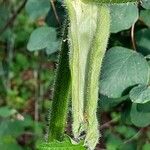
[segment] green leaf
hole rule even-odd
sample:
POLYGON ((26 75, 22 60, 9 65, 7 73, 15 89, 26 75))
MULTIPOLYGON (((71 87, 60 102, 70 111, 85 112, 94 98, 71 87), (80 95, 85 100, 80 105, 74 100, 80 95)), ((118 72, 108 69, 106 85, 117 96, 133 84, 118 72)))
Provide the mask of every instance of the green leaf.
POLYGON ((150 27, 150 10, 141 10, 140 14, 140 18, 146 25, 150 27))
POLYGON ((138 127, 145 127, 149 125, 150 123, 150 112, 145 113, 147 112, 142 112, 137 109, 137 104, 133 103, 132 106, 130 114, 131 120, 134 125, 138 127))
POLYGON ((149 150, 150 148, 150 143, 148 141, 147 143, 143 145, 142 150, 149 150))
POLYGON ((142 0, 142 7, 146 9, 150 9, 150 1, 148 0, 142 0))
POLYGON ((131 106, 132 105, 130 101, 126 101, 126 104, 125 102, 121 112, 121 120, 124 124, 128 125, 132 125, 130 114, 131 106))
POLYGON ((117 98, 121 97, 128 88, 137 84, 148 84, 149 78, 149 66, 147 62, 144 57, 140 54, 132 50, 122 47, 113 47, 107 52, 105 57, 104 59, 104 63, 102 68, 101 81, 100 80, 101 86, 100 93, 107 96, 111 98, 117 98))
POLYGON ((139 31, 135 34, 136 39, 136 43, 138 47, 138 51, 144 54, 148 54, 146 55, 150 54, 150 45, 149 47, 150 41, 150 29, 145 28, 139 31))
POLYGON ((50 8, 50 1, 48 0, 38 0, 40 1, 34 0, 28 0, 26 6, 26 10, 29 15, 31 20, 34 20, 40 17, 41 17, 45 16, 48 12, 50 8))
POLYGON ((100 96, 100 100, 97 102, 99 102, 99 106, 101 109, 99 110, 103 112, 104 110, 105 112, 109 111, 114 107, 115 107, 119 104, 124 101, 129 97, 127 96, 126 96, 119 98, 113 99, 115 98, 108 98, 107 96, 101 95, 100 96))
POLYGON ((37 145, 37 150, 85 150, 87 149, 83 146, 83 142, 82 142, 78 144, 74 142, 69 139, 65 139, 67 140, 61 142, 57 141, 56 141, 49 143, 41 143, 37 145))
POLYGON ((2 140, 0 137, 0 149, 5 150, 23 150, 19 144, 15 141, 9 142, 2 142, 2 140))
POLYGON ((150 113, 150 102, 148 102, 144 104, 137 104, 137 110, 141 112, 143 112, 150 113))
POLYGON ((12 115, 16 113, 16 110, 12 109, 8 108, 10 107, 4 106, 6 107, 1 107, 0 110, 0 117, 2 117, 6 118, 11 116, 12 115))
POLYGON ((130 94, 130 98, 133 103, 145 103, 149 101, 150 101, 150 87, 146 85, 139 85, 135 87, 131 90, 129 96, 130 94))
POLYGON ((0 149, 5 150, 22 150, 22 149, 17 142, 17 141, 14 137, 10 135, 6 135, 5 137, 0 136, 0 149))
POLYGON ((136 5, 132 3, 127 4, 129 5, 125 4, 113 5, 110 6, 111 12, 111 31, 112 33, 116 33, 123 30, 129 29, 132 25, 133 24, 138 20, 138 9, 136 5))
POLYGON ((51 46, 50 44, 46 49, 47 56, 48 55, 49 55, 55 52, 57 52, 55 51, 59 48, 60 42, 61 41, 56 41, 52 43, 51 42, 51 46))
POLYGON ((28 50, 32 51, 41 50, 46 48, 49 54, 53 53, 53 52, 57 51, 58 47, 58 41, 56 39, 56 30, 54 28, 48 27, 40 27, 33 31, 31 35, 27 46, 28 50))
POLYGON ((119 133, 121 136, 127 139, 132 138, 137 132, 134 128, 125 126, 126 125, 119 125, 115 127, 114 128, 115 132, 119 133))
POLYGON ((107 140, 106 147, 107 150, 116 150, 122 145, 122 141, 119 136, 116 135, 112 133, 109 133, 107 140))
MULTIPOLYGON (((129 142, 125 143, 124 143, 117 149, 120 150, 133 150, 137 149, 137 145, 132 142, 127 143, 129 142)), ((135 135, 134 134, 134 136, 135 136, 135 135)))
POLYGON ((10 137, 10 135, 14 137, 17 137, 22 134, 24 130, 23 121, 13 120, 5 120, 7 121, 2 121, 0 124, 0 137, 5 137, 9 135, 10 137))

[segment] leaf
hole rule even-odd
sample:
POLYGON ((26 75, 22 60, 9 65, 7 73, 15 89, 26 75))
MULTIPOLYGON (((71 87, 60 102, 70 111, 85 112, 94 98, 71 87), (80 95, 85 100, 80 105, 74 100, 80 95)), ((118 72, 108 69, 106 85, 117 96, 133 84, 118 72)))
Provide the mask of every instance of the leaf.
POLYGON ((110 7, 111 11, 111 31, 112 33, 116 33, 123 30, 129 29, 132 25, 133 24, 138 20, 138 9, 136 5, 132 3, 130 3, 128 4, 111 5, 110 7))
POLYGON ((40 1, 34 0, 28 0, 26 6, 26 11, 29 15, 31 20, 34 20, 40 17, 41 17, 45 16, 48 12, 50 8, 50 1, 48 0, 38 0, 40 1))
POLYGON ((149 78, 149 66, 147 62, 144 57, 140 54, 136 52, 126 48, 122 47, 113 47, 107 52, 105 57, 102 69, 101 79, 100 83, 101 83, 100 89, 100 93, 107 96, 111 98, 118 98, 122 96, 125 91, 126 90, 132 86, 136 85, 137 84, 148 84, 149 78))
POLYGON ((150 10, 141 10, 140 14, 140 18, 146 25, 150 27, 150 10))
POLYGON ((150 87, 146 85, 139 85, 135 87, 131 90, 129 96, 130 94, 130 98, 133 103, 145 103, 149 101, 150 101, 150 87))
MULTIPOLYGON (((117 149, 120 150, 135 150, 137 147, 137 145, 132 142, 128 142, 126 143, 122 143, 122 145, 119 145, 121 146, 117 149)), ((135 133, 134 137, 136 135, 135 133)))
POLYGON ((51 46, 50 44, 46 49, 47 56, 48 55, 49 55, 55 52, 57 52, 55 51, 59 48, 60 42, 61 41, 56 41, 52 43, 51 42, 51 46))
POLYGON ((5 150, 22 150, 22 149, 17 142, 17 141, 14 137, 10 135, 6 135, 5 137, 0 136, 0 149, 5 150))
POLYGON ((150 114, 150 102, 148 102, 144 104, 137 104, 137 110, 141 112, 145 112, 148 113, 149 112, 150 114))
POLYGON ((142 150, 149 150, 150 148, 150 143, 148 142, 144 144, 142 148, 142 150))
POLYGON ((134 128, 123 125, 119 125, 115 127, 114 128, 115 132, 119 133, 121 136, 126 138, 127 139, 132 138, 137 132, 134 128))
POLYGON ((130 114, 131 120, 134 125, 138 127, 145 127, 149 125, 150 123, 150 112, 145 113, 147 112, 142 112, 137 109, 137 104, 133 103, 132 106, 130 114))
POLYGON ((6 107, 1 107, 0 110, 0 117, 2 117, 6 118, 11 116, 12 115, 16 113, 16 110, 12 109, 8 108, 10 107, 4 106, 6 107))
POLYGON ((86 148, 84 147, 82 142, 78 144, 76 143, 77 144, 72 144, 75 142, 71 143, 73 142, 69 139, 65 139, 67 140, 61 142, 57 141, 56 141, 49 143, 41 143, 37 145, 37 150, 86 150, 86 148))
POLYGON ((109 133, 108 137, 107 138, 106 149, 109 150, 117 150, 122 144, 123 143, 120 137, 119 136, 112 133, 109 133))
POLYGON ((49 54, 53 53, 53 52, 57 51, 58 47, 58 41, 56 39, 56 30, 54 28, 48 27, 40 27, 33 31, 31 35, 27 46, 28 50, 33 51, 44 49, 46 48, 49 54))
POLYGON ((132 103, 130 101, 126 101, 126 104, 125 102, 121 112, 121 120, 124 124, 128 125, 132 125, 130 114, 131 107, 132 103))
POLYGON ((11 137, 6 137, 4 138, 0 137, 0 149, 3 150, 22 150, 21 146, 18 144, 16 140, 11 137))
POLYGON ((112 110, 114 106, 115 107, 119 104, 124 101, 129 97, 127 96, 126 96, 119 98, 115 99, 111 98, 106 97, 108 96, 100 95, 100 100, 97 102, 99 102, 99 106, 101 109, 99 110, 103 112, 104 110, 106 112, 111 110, 111 108, 112 110))
POLYGON ((150 45, 149 47, 150 39, 150 29, 145 28, 141 30, 140 30, 135 34, 137 46, 138 46, 138 51, 146 55, 150 54, 150 45))
POLYGON ((17 137, 22 134, 24 130, 23 121, 13 120, 8 120, 4 121, 1 121, 0 126, 0 137, 5 137, 9 135, 10 136, 17 137))
POLYGON ((142 7, 146 9, 150 9, 150 1, 148 0, 142 0, 142 7))

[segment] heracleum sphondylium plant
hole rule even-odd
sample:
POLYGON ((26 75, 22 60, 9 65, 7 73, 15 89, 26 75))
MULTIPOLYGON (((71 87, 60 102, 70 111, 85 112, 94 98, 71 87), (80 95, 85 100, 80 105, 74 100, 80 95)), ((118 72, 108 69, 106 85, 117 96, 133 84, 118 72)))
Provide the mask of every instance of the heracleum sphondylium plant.
MULTIPOLYGON (((85 145, 87 145, 90 149, 94 149, 98 141, 100 134, 99 135, 97 116, 96 117, 97 107, 99 78, 102 61, 106 50, 109 36, 110 28, 110 15, 109 8, 105 5, 104 7, 98 3, 106 3, 113 2, 110 0, 103 1, 97 0, 90 1, 88 0, 82 0, 84 1, 78 0, 71 1, 69 0, 65 0, 67 8, 70 21, 69 35, 70 43, 70 62, 72 85, 72 101, 73 127, 73 131, 75 138, 79 137, 82 131, 86 131, 85 145)), ((114 3, 120 3, 122 0, 115 0, 114 3)), ((125 0, 121 2, 130 2, 127 0, 125 0)))
MULTIPOLYGON (((67 75, 71 69, 71 85, 72 109, 73 123, 72 127, 74 136, 76 139, 80 139, 80 136, 83 130, 86 133, 84 145, 86 145, 90 150, 94 150, 95 147, 98 142, 100 134, 98 128, 98 124, 96 112, 97 112, 98 89, 99 83, 99 77, 103 58, 106 50, 110 32, 110 25, 111 21, 110 15, 109 8, 106 4, 104 5, 101 3, 119 3, 135 1, 136 0, 64 0, 70 23, 69 22, 68 40, 70 50, 68 55, 67 50, 68 49, 64 50, 65 47, 62 48, 56 79, 54 94, 54 103, 53 101, 50 123, 49 142, 56 140, 64 139, 63 138, 64 129, 67 111, 67 107, 69 96, 70 79, 70 75, 64 78, 65 79, 61 78, 61 71, 64 72, 63 76, 67 75), (66 85, 63 91, 64 86, 59 86, 59 84, 63 84, 63 80, 66 85), (63 66, 67 71, 63 71, 63 66), (69 54, 69 60, 67 59, 69 54), (58 82, 60 78, 61 82, 58 82), (68 63, 64 63, 68 61, 68 63)), ((54 150, 54 147, 50 148, 49 144, 40 147, 41 150, 48 149, 54 150)), ((80 146, 73 149, 83 149, 80 144, 80 146)), ((61 150, 61 147, 57 148, 57 150, 61 150)), ((64 44, 67 45, 66 41, 64 44)))
POLYGON ((70 41, 70 63, 72 82, 72 103, 73 125, 73 131, 75 138, 79 137, 82 131, 86 131, 86 135, 85 144, 88 145, 92 150, 98 142, 99 137, 97 115, 96 117, 98 94, 98 83, 100 70, 103 57, 106 49, 109 36, 110 22, 110 15, 108 6, 103 6, 92 4, 86 4, 78 0, 76 1, 66 1, 67 8, 69 13, 70 21, 70 31, 69 35, 70 41))

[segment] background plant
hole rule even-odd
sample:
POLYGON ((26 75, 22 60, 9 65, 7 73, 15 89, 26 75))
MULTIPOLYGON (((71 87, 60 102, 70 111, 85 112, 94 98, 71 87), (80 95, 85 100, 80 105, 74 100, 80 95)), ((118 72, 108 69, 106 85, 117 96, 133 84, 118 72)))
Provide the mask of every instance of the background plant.
MULTIPOLYGON (((26 7, 27 16, 24 10, 20 12, 14 20, 5 27, 8 22, 17 10, 20 5, 20 1, 1 1, 0 6, 1 16, 0 27, 1 31, 0 54, 1 61, 0 66, 1 81, 0 88, 1 93, 0 96, 1 110, 0 108, 1 123, 0 128, 3 133, 0 133, 1 139, 0 146, 7 149, 15 147, 14 149, 33 149, 35 137, 42 136, 41 130, 44 128, 40 125, 45 119, 43 116, 47 110, 47 106, 51 105, 49 101, 51 93, 49 90, 50 80, 53 81, 55 65, 57 62, 57 58, 60 40, 60 30, 65 14, 64 7, 62 7, 62 1, 54 2, 54 8, 49 1, 43 0, 42 5, 36 1, 36 6, 34 1, 28 0, 26 7), (31 47, 33 52, 28 52, 26 49, 26 44, 30 34, 34 28, 36 28, 32 35, 33 43, 31 39, 27 45, 31 47), (19 133, 11 133, 10 127, 13 127, 12 123, 21 128, 19 133), (18 120, 18 115, 23 116, 24 121, 18 120), (25 137, 27 137, 25 143, 20 140, 25 137), (42 37, 46 34, 40 35, 45 32, 48 36, 42 37), (46 28, 42 26, 47 25, 46 28)), ((98 115, 100 119, 103 138, 101 138, 101 147, 105 148, 109 150, 116 149, 139 149, 149 150, 149 125, 150 123, 149 112, 149 52, 150 48, 149 43, 149 1, 141 1, 138 6, 134 4, 122 5, 112 5, 111 8, 112 21, 111 26, 111 35, 108 48, 102 69, 100 99, 99 104, 101 113, 98 115)), ((70 129, 68 127, 65 132, 70 133, 70 129)), ((69 120, 67 124, 71 124, 69 120)))

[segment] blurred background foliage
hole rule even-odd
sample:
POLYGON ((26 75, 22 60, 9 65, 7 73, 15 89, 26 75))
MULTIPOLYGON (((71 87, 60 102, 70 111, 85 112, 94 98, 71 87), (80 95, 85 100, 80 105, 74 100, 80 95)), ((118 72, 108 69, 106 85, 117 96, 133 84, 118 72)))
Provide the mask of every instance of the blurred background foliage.
MULTIPOLYGON (((63 3, 63 0, 21 0, 0 0, 0 149, 5 150, 29 150, 34 149, 35 142, 44 135, 46 138, 48 114, 50 110, 55 72, 61 39, 61 32, 66 15, 63 3)), ((149 72, 150 48, 150 0, 144 0, 136 4, 132 3, 117 5, 110 5, 112 18, 111 25, 111 36, 109 42, 108 50, 103 64, 102 73, 100 80, 101 84, 99 107, 98 112, 98 116, 101 125, 100 128, 102 135, 100 143, 97 147, 98 150, 104 149, 109 150, 150 150, 150 91, 149 82, 150 76, 149 72)), ((70 114, 68 124, 66 131, 71 137, 70 114)))

